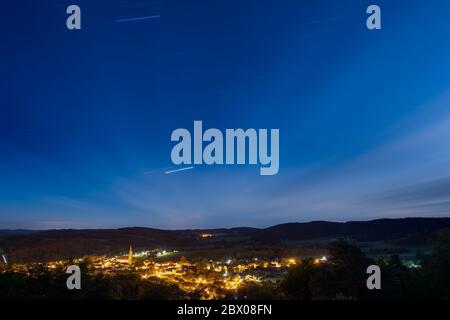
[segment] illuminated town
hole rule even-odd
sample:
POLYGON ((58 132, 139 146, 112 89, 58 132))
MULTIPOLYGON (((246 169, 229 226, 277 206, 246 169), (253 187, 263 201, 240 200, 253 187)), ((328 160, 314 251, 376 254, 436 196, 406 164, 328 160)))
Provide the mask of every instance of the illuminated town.
MULTIPOLYGON (((179 255, 179 251, 161 250, 157 249, 148 251, 134 252, 130 244, 128 255, 107 257, 91 256, 73 260, 77 263, 89 261, 90 272, 95 275, 113 276, 122 273, 132 273, 137 274, 143 279, 150 281, 157 281, 175 285, 188 294, 197 292, 200 299, 220 299, 249 284, 256 283, 276 283, 282 280, 289 268, 301 262, 298 258, 283 258, 272 260, 256 258, 248 259, 204 260, 190 262, 183 256, 176 260, 164 260, 175 254, 179 255)), ((14 264, 10 267, 15 271, 25 273, 38 265, 54 271, 64 271, 69 262, 65 260, 45 263, 14 264)), ((313 260, 318 264, 326 261, 326 256, 313 260)))

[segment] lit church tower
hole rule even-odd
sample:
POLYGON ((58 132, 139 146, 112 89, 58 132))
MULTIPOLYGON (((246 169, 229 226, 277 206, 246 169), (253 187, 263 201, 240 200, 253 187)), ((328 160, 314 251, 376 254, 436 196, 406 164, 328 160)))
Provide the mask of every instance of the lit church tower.
POLYGON ((128 264, 131 265, 132 265, 133 259, 133 255, 132 244, 130 241, 130 245, 128 259, 128 264))

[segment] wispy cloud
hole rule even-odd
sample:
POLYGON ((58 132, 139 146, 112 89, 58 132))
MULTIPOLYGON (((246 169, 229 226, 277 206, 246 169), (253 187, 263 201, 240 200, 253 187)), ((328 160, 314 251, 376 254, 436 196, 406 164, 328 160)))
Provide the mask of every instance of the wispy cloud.
POLYGON ((240 221, 241 225, 262 226, 280 222, 314 220, 356 220, 386 217, 417 216, 438 216, 449 215, 450 187, 450 179, 446 176, 450 162, 450 147, 447 141, 450 134, 450 114, 438 111, 449 102, 448 95, 429 104, 425 109, 436 111, 432 115, 415 127, 409 124, 416 117, 424 117, 419 114, 405 120, 405 131, 400 123, 397 133, 365 153, 356 156, 338 165, 326 168, 286 169, 273 179, 267 180, 253 176, 249 171, 226 168, 197 171, 195 176, 174 175, 165 179, 161 177, 149 180, 141 179, 130 179, 121 186, 116 186, 119 197, 130 206, 145 212, 157 212, 161 222, 180 217, 193 217, 178 221, 177 225, 187 227, 228 225, 228 221, 240 221))

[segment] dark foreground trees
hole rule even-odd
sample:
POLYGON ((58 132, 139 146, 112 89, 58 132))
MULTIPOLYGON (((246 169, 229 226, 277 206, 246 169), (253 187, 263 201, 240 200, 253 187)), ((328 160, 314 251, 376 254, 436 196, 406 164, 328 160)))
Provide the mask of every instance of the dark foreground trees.
POLYGON ((298 266, 291 269, 281 286, 289 298, 296 299, 325 299, 348 298, 356 298, 362 296, 365 286, 365 282, 366 276, 365 271, 370 262, 358 247, 352 245, 346 241, 342 240, 338 240, 329 244, 328 248, 329 256, 328 261, 324 262, 311 260, 305 260, 298 266))
POLYGON ((312 260, 305 260, 299 265, 291 269, 280 286, 288 298, 293 299, 450 299, 450 230, 446 229, 438 232, 433 240, 431 254, 418 256, 421 267, 417 268, 407 268, 396 255, 388 259, 380 259, 376 261, 368 259, 360 249, 346 241, 340 240, 330 243, 328 247, 329 257, 327 263, 319 263, 312 260), (366 281, 369 275, 365 271, 370 264, 375 264, 381 267, 381 290, 367 290, 366 281))

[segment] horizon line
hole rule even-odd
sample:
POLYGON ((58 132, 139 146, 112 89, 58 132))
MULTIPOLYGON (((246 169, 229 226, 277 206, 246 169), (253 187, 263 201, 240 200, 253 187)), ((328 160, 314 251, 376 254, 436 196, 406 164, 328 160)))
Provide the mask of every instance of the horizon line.
POLYGON ((0 231, 37 231, 35 232, 44 231, 51 231, 74 230, 111 230, 130 229, 134 228, 153 229, 167 231, 190 231, 213 230, 226 229, 226 230, 243 228, 254 229, 265 229, 270 228, 276 226, 290 224, 305 224, 319 222, 342 224, 346 223, 359 222, 369 222, 383 220, 394 220, 417 219, 450 219, 450 216, 428 217, 412 216, 410 217, 388 218, 379 218, 364 220, 330 221, 332 220, 317 220, 290 222, 283 222, 263 227, 238 226, 228 227, 211 227, 197 228, 193 227, 189 228, 180 228, 174 229, 153 227, 147 226, 131 226, 117 227, 95 228, 70 228, 30 229, 25 228, 11 229, 0 229, 0 231))

